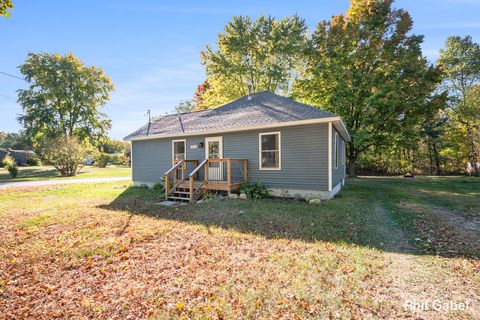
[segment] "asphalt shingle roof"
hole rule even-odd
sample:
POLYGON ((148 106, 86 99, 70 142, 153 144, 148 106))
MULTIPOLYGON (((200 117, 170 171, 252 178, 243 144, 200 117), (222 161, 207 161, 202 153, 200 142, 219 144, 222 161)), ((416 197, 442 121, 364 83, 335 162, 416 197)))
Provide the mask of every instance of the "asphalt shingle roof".
POLYGON ((126 137, 125 141, 140 136, 156 136, 195 133, 217 130, 247 127, 251 127, 274 124, 285 122, 323 118, 334 117, 335 115, 329 112, 304 104, 295 101, 270 92, 258 92, 250 95, 250 99, 246 96, 214 109, 186 113, 166 115, 156 119, 149 124, 143 126, 126 137))

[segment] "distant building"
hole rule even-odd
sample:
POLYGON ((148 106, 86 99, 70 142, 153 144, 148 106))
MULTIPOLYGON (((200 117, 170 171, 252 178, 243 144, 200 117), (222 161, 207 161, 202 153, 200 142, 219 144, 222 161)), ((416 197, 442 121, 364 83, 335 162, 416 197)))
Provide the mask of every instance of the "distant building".
POLYGON ((9 155, 14 158, 17 164, 19 165, 23 165, 27 164, 28 160, 28 159, 32 158, 37 157, 36 153, 34 151, 30 150, 15 150, 8 148, 0 148, 0 161, 4 161, 2 160, 8 155, 9 155))

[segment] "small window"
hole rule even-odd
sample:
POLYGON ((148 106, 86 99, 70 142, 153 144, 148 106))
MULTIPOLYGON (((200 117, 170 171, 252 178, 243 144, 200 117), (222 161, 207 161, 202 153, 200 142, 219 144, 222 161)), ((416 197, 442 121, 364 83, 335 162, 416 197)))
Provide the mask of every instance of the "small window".
POLYGON ((173 140, 172 143, 172 149, 173 161, 186 159, 186 141, 184 140, 173 140))
POLYGON ((339 158, 338 151, 338 133, 335 133, 334 149, 334 153, 335 169, 338 169, 339 158))
POLYGON ((259 152, 260 170, 281 170, 281 139, 280 132, 274 132, 272 133, 261 133, 259 136, 259 152))

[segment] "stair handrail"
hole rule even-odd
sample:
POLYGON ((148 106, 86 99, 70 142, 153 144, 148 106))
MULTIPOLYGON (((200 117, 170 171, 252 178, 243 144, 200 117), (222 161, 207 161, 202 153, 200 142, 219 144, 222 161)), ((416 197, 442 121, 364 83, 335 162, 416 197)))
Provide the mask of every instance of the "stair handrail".
MULTIPOLYGON (((169 194, 178 186, 178 184, 173 186, 172 187, 169 191, 169 174, 173 171, 177 169, 181 165, 183 165, 183 160, 174 164, 168 171, 164 173, 165 198, 167 199, 169 194)), ((174 184, 176 182, 175 180, 174 184)))
POLYGON ((181 165, 183 160, 181 161, 176 162, 167 172, 164 173, 164 175, 165 175, 169 174, 180 165, 181 165))
POLYGON ((201 187, 207 180, 207 177, 204 177, 204 179, 202 183, 196 188, 198 189, 193 190, 194 186, 194 181, 193 177, 204 165, 208 163, 208 159, 204 159, 189 175, 189 195, 190 201, 193 201, 193 197, 201 187))
POLYGON ((189 175, 189 179, 190 178, 199 170, 200 170, 200 168, 208 162, 208 159, 203 160, 189 175))

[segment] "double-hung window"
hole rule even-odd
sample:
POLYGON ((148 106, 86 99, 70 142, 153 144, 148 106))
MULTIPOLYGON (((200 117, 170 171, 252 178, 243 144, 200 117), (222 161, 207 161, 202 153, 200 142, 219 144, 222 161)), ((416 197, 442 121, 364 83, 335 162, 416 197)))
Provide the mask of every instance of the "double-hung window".
POLYGON ((259 156, 260 170, 281 170, 281 136, 280 132, 270 132, 268 133, 259 133, 259 156))
POLYGON ((172 152, 173 162, 175 162, 177 160, 182 160, 186 159, 186 140, 173 140, 172 143, 172 152))

